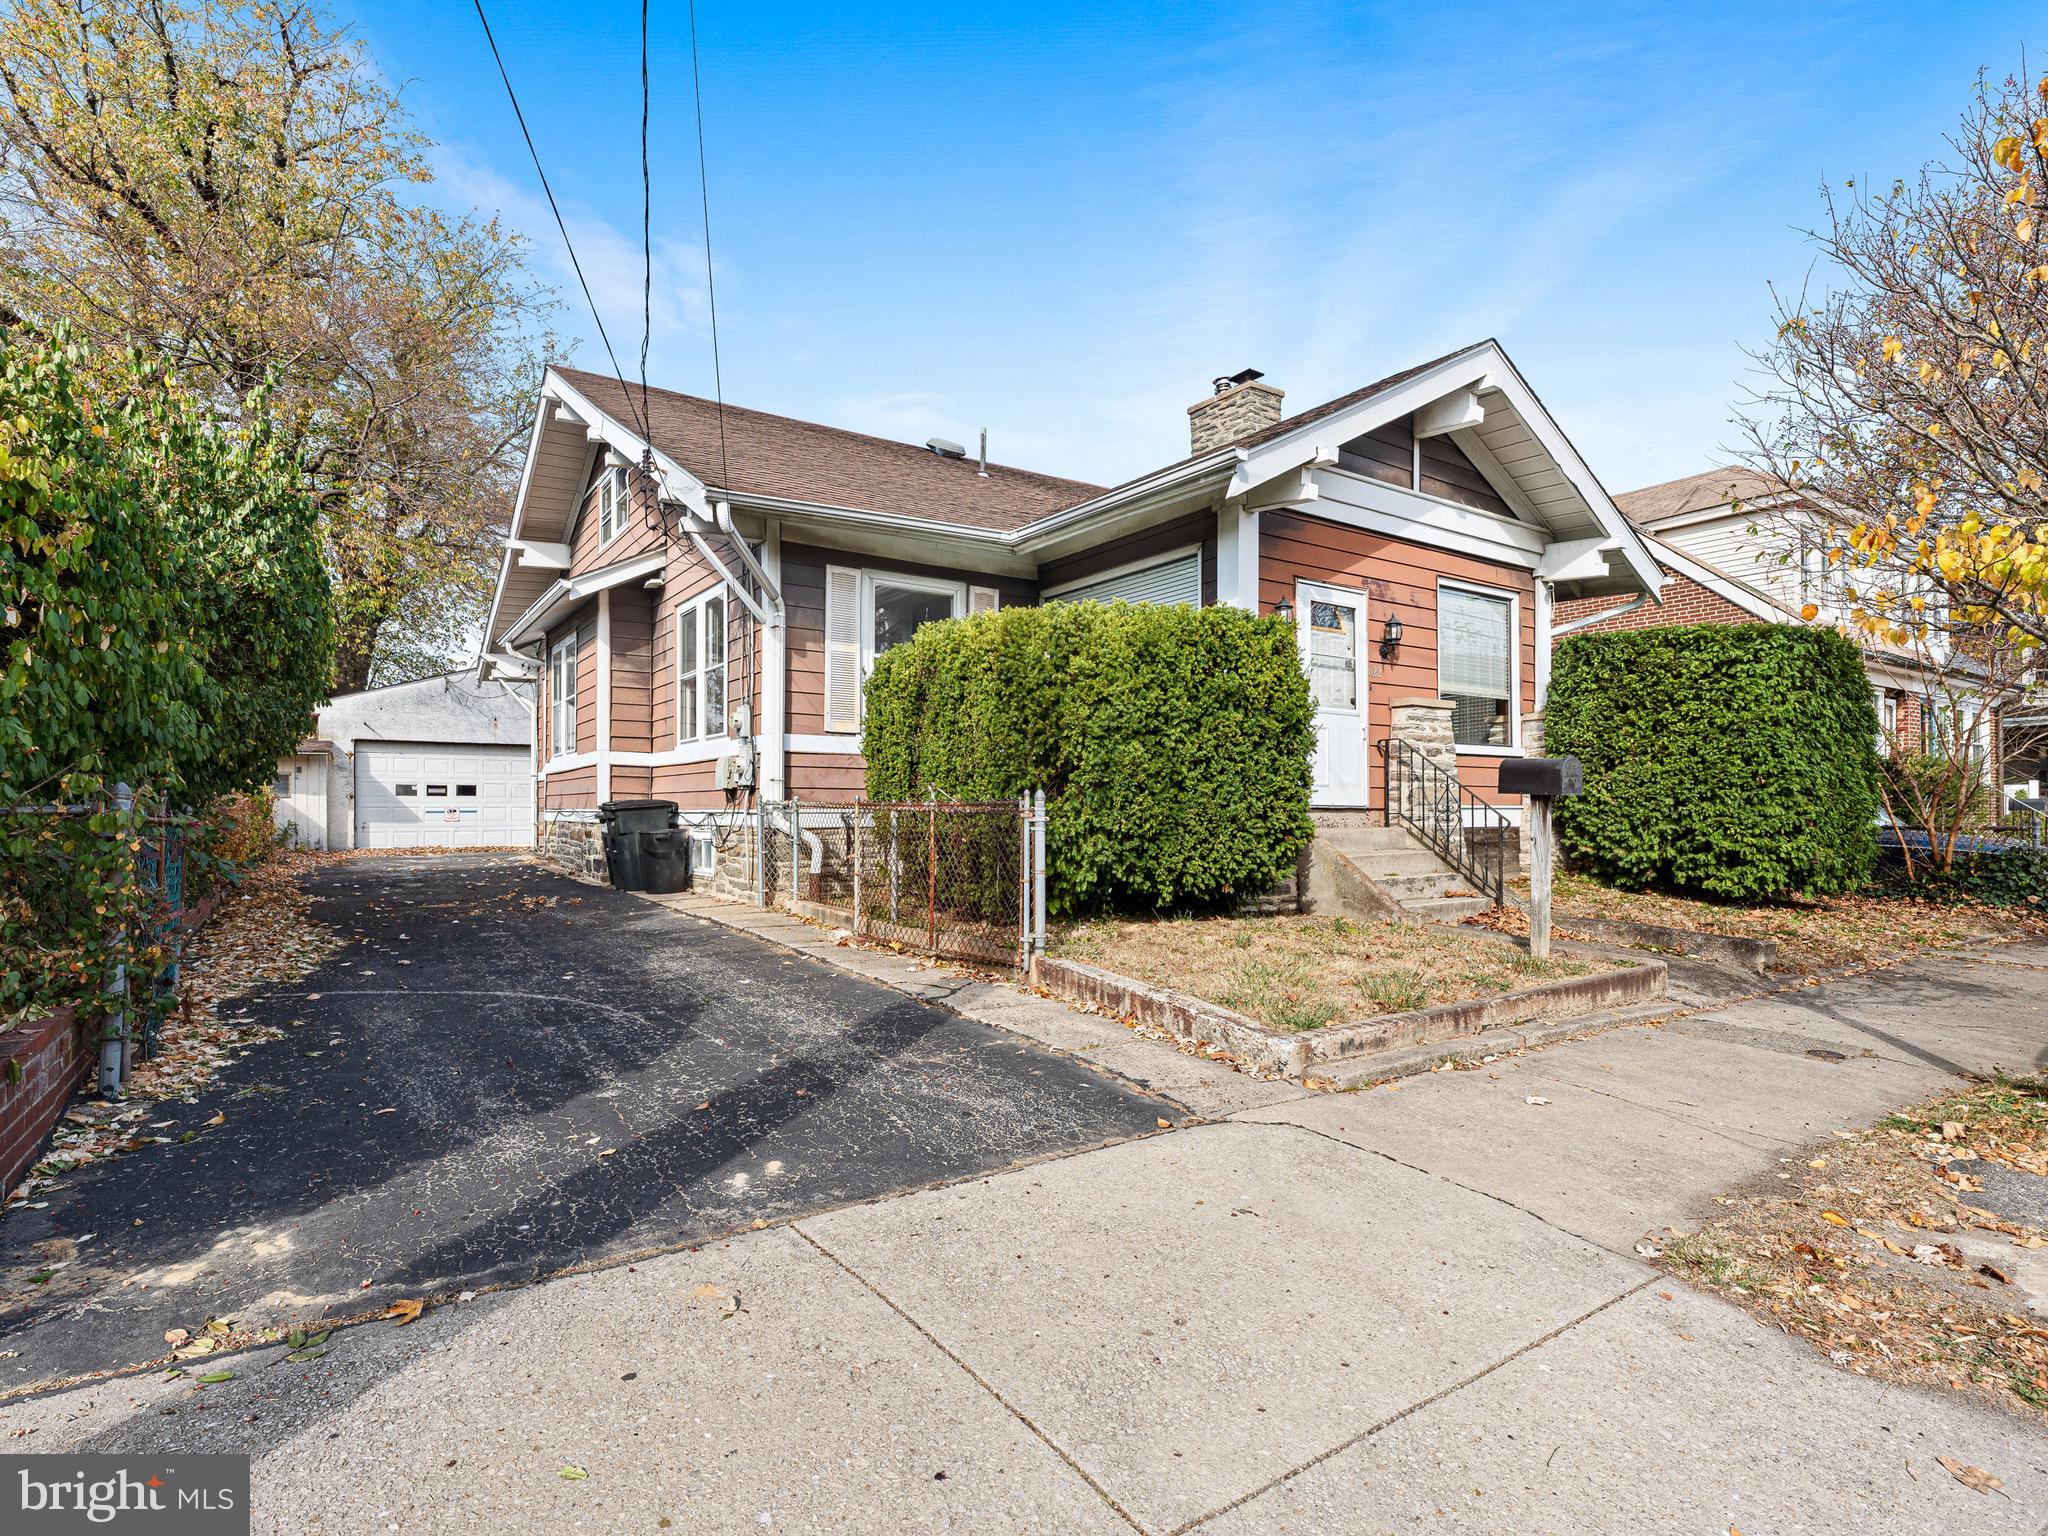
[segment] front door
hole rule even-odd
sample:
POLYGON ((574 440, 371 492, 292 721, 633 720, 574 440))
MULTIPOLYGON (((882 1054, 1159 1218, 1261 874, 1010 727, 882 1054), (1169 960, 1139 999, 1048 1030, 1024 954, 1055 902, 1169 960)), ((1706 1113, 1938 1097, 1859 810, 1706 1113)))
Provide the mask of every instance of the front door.
POLYGON ((1369 775, 1366 747, 1366 685, 1359 644, 1366 624, 1366 594, 1359 590, 1304 581, 1297 583, 1296 604, 1303 666, 1309 681, 1315 713, 1316 742, 1313 756, 1312 805, 1365 807, 1368 799, 1369 775))

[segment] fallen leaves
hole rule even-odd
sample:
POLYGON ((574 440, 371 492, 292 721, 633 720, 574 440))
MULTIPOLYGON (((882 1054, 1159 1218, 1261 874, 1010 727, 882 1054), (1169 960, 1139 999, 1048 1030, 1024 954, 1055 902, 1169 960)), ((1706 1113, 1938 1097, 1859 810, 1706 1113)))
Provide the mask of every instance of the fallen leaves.
POLYGON ((386 1318, 393 1320, 396 1326, 403 1326, 414 1322, 421 1316, 424 1309, 424 1302, 420 1299, 400 1299, 392 1303, 382 1315, 386 1318))
POLYGON ((559 1469, 558 1476, 562 1481, 582 1481, 588 1479, 589 1473, 581 1466, 573 1464, 565 1464, 559 1469))
POLYGON ((736 1315, 741 1309, 737 1296, 709 1282, 697 1284, 691 1291, 691 1300, 695 1304, 716 1312, 720 1320, 728 1320, 736 1315))
POLYGON ((1782 1158, 1778 1182, 1714 1200, 1721 1211, 1701 1230, 1655 1243, 1666 1266, 1808 1342, 1845 1370, 1890 1381, 1971 1393, 2036 1422, 2048 1421, 2048 1329, 2005 1309, 2025 1280, 2017 1265, 1983 1251, 1990 1240, 2025 1250, 2048 1249, 2048 1226, 2037 1228, 1983 1207, 1967 1173, 1995 1161, 2020 1169, 2048 1159, 2048 1084, 1996 1077, 1856 1132, 1837 1132, 1828 1158, 1782 1158))
POLYGON ((2001 1480, 1981 1467, 1964 1464, 1949 1456, 1938 1456, 1935 1460, 1959 1482, 1981 1494, 1988 1494, 1993 1491, 2002 1491, 2003 1485, 2001 1480))

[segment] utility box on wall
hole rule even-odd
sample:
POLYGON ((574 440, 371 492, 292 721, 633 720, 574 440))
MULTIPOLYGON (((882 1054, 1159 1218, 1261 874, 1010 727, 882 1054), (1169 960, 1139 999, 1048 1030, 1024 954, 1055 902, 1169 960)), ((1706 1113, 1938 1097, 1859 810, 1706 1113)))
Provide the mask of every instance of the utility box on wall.
POLYGON ((737 751, 719 757, 716 762, 716 787, 722 790, 736 791, 751 788, 755 781, 755 751, 751 741, 742 741, 737 751))

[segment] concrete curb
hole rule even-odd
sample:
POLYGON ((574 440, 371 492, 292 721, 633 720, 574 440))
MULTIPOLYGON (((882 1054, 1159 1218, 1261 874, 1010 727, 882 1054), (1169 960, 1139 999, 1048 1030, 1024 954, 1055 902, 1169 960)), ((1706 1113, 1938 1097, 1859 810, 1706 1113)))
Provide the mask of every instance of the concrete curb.
POLYGON ((1555 919, 1559 928, 1617 941, 1630 948, 1659 950, 1700 959, 1725 962, 1764 972, 1777 964, 1780 949, 1776 940, 1739 938, 1688 929, 1625 920, 1558 914, 1555 919))
POLYGON ((1163 1029, 1185 1040, 1222 1049, 1263 1070, 1299 1080, 1328 1079, 1383 1052, 1403 1047, 1429 1047, 1429 1061, 1440 1059, 1447 1043, 1529 1021, 1574 1019, 1654 1001, 1665 996, 1669 968, 1656 959, 1496 995, 1300 1032, 1280 1032, 1217 1004, 1076 961, 1044 956, 1034 961, 1033 981, 1053 994, 1163 1029))

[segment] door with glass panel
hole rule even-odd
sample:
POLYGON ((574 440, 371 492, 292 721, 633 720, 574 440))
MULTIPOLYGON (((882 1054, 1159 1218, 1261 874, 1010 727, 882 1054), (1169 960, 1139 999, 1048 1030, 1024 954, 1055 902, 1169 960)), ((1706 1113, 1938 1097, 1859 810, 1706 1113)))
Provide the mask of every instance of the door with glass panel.
POLYGON ((1366 595, 1362 590, 1298 581, 1295 601, 1303 666, 1308 677, 1315 714, 1315 744, 1312 762, 1311 801, 1318 806, 1366 806, 1370 779, 1366 745, 1366 681, 1359 648, 1366 621, 1366 595))

